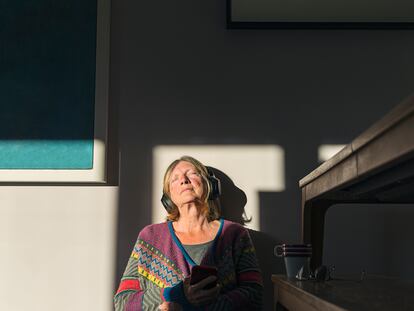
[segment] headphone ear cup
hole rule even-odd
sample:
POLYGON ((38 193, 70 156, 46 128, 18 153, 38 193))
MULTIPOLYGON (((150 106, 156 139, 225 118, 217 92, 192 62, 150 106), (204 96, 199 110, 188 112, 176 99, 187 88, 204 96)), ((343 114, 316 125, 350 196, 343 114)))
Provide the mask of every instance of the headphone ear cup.
POLYGON ((210 167, 206 167, 209 175, 208 178, 209 185, 211 190, 209 194, 209 200, 214 200, 218 198, 221 194, 221 183, 219 179, 214 175, 214 172, 212 168, 210 167))
POLYGON ((161 202, 168 213, 170 213, 172 211, 174 204, 170 198, 169 197, 169 196, 164 193, 163 194, 161 198, 161 202))
POLYGON ((221 184, 219 179, 214 176, 209 176, 208 180, 209 180, 211 192, 210 190, 209 198, 207 199, 211 200, 214 200, 218 198, 220 196, 221 192, 221 184))

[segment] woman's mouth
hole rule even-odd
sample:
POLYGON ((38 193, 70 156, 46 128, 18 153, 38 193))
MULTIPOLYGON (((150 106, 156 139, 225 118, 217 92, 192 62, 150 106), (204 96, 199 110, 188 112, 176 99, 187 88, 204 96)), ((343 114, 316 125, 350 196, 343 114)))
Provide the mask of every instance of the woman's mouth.
POLYGON ((180 192, 183 193, 189 191, 190 191, 194 190, 191 188, 188 188, 184 189, 180 192))

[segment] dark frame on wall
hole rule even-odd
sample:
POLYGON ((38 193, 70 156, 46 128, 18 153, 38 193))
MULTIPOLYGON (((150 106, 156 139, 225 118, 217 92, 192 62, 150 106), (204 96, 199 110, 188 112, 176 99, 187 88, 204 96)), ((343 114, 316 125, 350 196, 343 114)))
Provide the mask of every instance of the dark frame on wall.
POLYGON ((107 184, 107 157, 109 70, 110 0, 78 0, 67 3, 45 0, 34 3, 10 1, 5 12, 0 13, 5 26, 3 31, 6 44, 0 62, 5 69, 0 76, 6 82, 1 85, 0 100, 2 104, 0 116, 0 183, 44 183, 59 184, 68 183, 107 184))
POLYGON ((336 7, 322 6, 325 4, 332 3, 332 1, 326 0, 306 1, 312 5, 312 9, 300 6, 301 2, 305 3, 303 0, 283 1, 283 6, 278 4, 283 0, 227 0, 227 28, 230 29, 414 29, 414 1, 408 0, 398 0, 399 4, 392 0, 376 1, 382 4, 377 7, 369 7, 369 2, 375 3, 376 0, 362 0, 354 3, 362 3, 364 7, 362 10, 358 7, 352 7, 352 1, 341 0, 349 6, 344 9, 336 7), (286 5, 292 3, 292 8, 286 5), (362 12, 369 12, 365 16, 362 12))

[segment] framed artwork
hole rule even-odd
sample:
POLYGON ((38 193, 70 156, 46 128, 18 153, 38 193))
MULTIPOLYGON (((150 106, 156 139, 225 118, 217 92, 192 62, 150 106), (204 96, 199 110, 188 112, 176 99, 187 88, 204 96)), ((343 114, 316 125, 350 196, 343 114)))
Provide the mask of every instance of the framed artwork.
POLYGON ((293 0, 227 0, 227 20, 228 28, 232 29, 243 28, 388 28, 413 28, 414 24, 414 1, 408 0, 293 0))
POLYGON ((0 65, 2 69, 0 73, 0 182, 6 183, 23 182, 106 183, 107 123, 109 68, 109 28, 110 0, 82 0, 68 1, 40 0, 35 2, 6 0, 5 9, 0 12, 5 43, 0 58, 0 65))

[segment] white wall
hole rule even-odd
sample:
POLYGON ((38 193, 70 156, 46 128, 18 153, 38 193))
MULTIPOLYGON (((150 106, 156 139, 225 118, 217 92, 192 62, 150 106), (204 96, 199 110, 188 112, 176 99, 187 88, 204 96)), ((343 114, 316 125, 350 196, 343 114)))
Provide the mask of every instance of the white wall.
POLYGON ((36 310, 84 311, 97 310, 101 311, 112 310, 113 280, 115 260, 115 237, 117 216, 118 194, 118 187, 68 187, 24 186, 20 187, 2 186, 0 192, 0 310, 11 311, 36 310))

